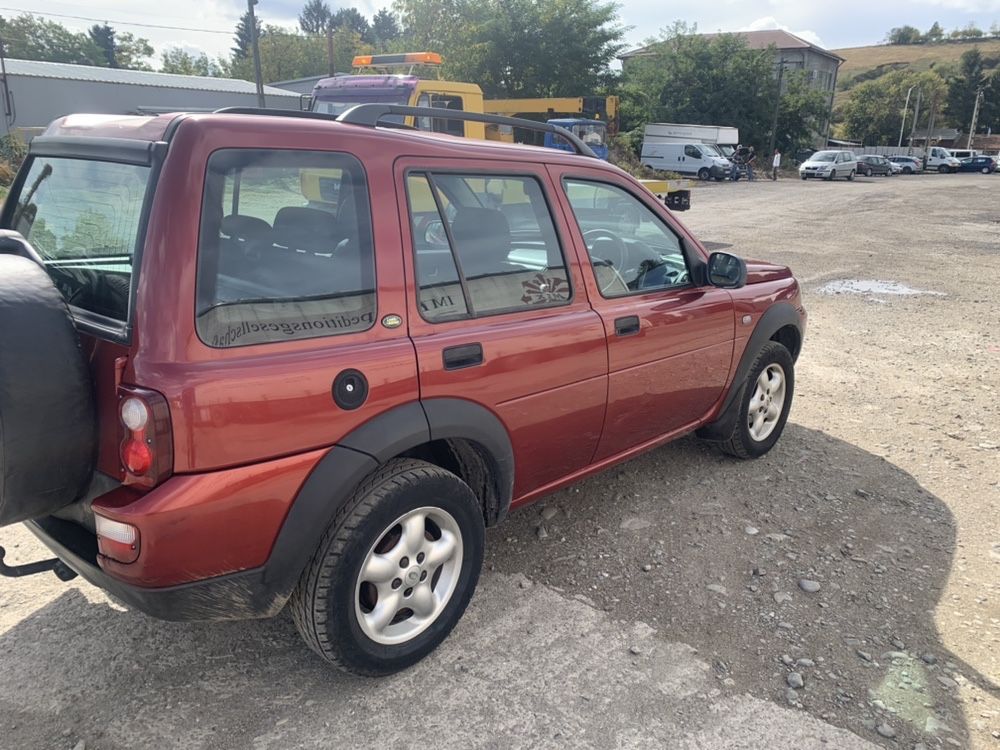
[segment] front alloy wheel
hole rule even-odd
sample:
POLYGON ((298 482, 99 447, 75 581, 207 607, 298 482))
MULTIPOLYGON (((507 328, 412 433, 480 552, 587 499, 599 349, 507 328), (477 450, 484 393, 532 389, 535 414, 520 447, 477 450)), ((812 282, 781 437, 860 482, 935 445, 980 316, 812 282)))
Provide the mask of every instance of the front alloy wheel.
POLYGON ((790 351, 777 341, 768 341, 761 347, 750 368, 739 395, 739 417, 730 438, 721 442, 721 447, 725 452, 744 459, 761 457, 772 448, 780 437, 786 424, 792 401, 794 389, 794 364, 790 351))

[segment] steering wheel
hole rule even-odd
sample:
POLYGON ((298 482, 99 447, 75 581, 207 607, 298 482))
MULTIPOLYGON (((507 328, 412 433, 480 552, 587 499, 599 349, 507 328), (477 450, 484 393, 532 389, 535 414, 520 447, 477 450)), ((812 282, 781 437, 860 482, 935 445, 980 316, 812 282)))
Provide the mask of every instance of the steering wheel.
POLYGON ((623 289, 627 290, 628 286, 618 269, 625 268, 628 258, 628 249, 620 237, 606 229, 598 228, 586 231, 582 235, 594 266, 605 265, 614 272, 603 286, 598 285, 601 293, 604 297, 616 283, 620 283, 623 289), (618 256, 617 260, 605 258, 595 258, 590 247, 599 239, 607 239, 618 256))

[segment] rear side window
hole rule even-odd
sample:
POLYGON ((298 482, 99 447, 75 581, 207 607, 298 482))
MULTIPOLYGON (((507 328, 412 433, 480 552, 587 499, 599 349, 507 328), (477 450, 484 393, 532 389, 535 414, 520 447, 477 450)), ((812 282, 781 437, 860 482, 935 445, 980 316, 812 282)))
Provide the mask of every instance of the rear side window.
POLYGON ((569 303, 571 296, 568 274, 551 215, 540 185, 534 178, 517 176, 412 173, 406 178, 414 243, 420 308, 425 320, 436 322, 533 309, 569 303))
POLYGON ((208 163, 199 243, 196 320, 199 336, 211 347, 225 347, 344 334, 366 330, 373 325, 376 310, 374 253, 367 186, 361 163, 349 155, 323 152, 230 149, 214 152, 208 163))
POLYGON ((150 167, 81 159, 34 157, 17 196, 11 226, 28 240, 41 256, 54 283, 72 306, 119 321, 127 321, 130 283, 134 253, 138 242, 142 212, 150 174, 150 167))

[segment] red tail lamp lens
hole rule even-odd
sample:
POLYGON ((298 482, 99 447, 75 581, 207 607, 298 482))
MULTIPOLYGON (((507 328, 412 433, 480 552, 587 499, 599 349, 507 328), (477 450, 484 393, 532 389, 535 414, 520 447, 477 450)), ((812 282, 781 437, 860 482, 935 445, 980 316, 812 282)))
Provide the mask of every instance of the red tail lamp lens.
POLYGON ((172 474, 173 456, 169 407, 165 399, 160 393, 139 387, 122 385, 119 389, 119 416, 123 433, 123 439, 120 445, 120 457, 123 473, 122 484, 151 488, 163 481, 172 474))
MULTIPOLYGON (((129 472, 136 475, 143 475, 147 473, 152 466, 153 458, 150 448, 140 439, 130 439, 123 444, 121 452, 122 463, 129 472)), ((142 435, 141 431, 137 436, 141 438, 142 435)))

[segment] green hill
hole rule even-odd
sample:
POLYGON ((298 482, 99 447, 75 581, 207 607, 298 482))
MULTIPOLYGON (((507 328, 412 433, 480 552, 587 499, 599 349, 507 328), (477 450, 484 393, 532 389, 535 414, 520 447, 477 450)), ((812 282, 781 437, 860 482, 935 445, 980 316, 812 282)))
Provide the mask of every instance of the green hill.
POLYGON ((1000 39, 984 39, 986 40, 931 44, 909 45, 882 45, 832 50, 845 59, 838 76, 838 89, 845 89, 863 81, 872 79, 896 69, 909 69, 923 71, 945 64, 958 64, 963 53, 975 47, 979 48, 987 62, 987 68, 1000 67, 1000 39))

